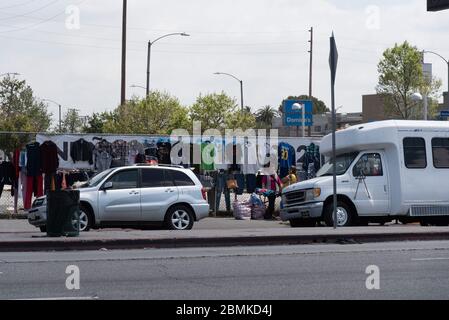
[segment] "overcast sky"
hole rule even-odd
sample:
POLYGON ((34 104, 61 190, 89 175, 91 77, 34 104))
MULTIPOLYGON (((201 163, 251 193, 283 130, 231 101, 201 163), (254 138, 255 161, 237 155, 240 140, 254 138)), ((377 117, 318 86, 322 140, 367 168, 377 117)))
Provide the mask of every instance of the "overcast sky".
MULTIPOLYGON (((192 37, 169 37, 154 44, 152 58, 152 88, 165 90, 178 97, 183 105, 191 105, 200 93, 225 92, 239 100, 239 83, 232 78, 213 75, 217 71, 231 73, 244 81, 245 104, 255 110, 266 105, 277 107, 287 95, 308 94, 309 42, 309 27, 314 26, 315 42, 313 94, 329 104, 330 100, 329 49, 329 37, 334 30, 340 57, 337 79, 336 103, 343 106, 343 112, 361 112, 362 95, 375 92, 377 80, 377 64, 383 51, 395 43, 407 40, 421 49, 433 50, 449 58, 449 11, 427 13, 425 0, 222 0, 128 0, 127 98, 145 93, 144 89, 128 87, 133 84, 145 86, 146 70, 147 41, 171 32, 188 32, 192 37)), ((82 114, 114 109, 120 101, 121 26, 122 0, 0 0, 0 73, 17 72, 33 87, 37 96, 58 101, 66 108, 78 107, 82 114), (79 8, 80 28, 76 28, 76 10, 67 15, 66 10, 71 4, 79 8)), ((434 74, 443 80, 443 87, 447 89, 447 67, 441 59, 427 54, 426 61, 434 64, 434 74)), ((55 113, 57 108, 50 104, 50 110, 55 113)))

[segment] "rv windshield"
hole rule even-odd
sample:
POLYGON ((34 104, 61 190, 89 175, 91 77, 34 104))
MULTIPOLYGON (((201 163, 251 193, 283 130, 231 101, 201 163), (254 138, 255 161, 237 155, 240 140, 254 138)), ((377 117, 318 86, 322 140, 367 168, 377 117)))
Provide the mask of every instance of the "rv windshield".
MULTIPOLYGON (((337 175, 342 175, 346 172, 353 161, 354 161, 358 154, 358 152, 354 152, 352 153, 348 153, 337 156, 336 161, 336 171, 337 175)), ((333 162, 331 158, 329 161, 325 163, 321 169, 317 172, 317 177, 326 176, 332 176, 333 174, 333 162)))

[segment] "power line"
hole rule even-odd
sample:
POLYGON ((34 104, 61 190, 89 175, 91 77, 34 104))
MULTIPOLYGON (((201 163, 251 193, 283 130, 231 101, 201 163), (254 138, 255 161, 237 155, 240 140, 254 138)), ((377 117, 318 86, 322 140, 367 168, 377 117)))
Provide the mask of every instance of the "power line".
POLYGON ((15 7, 25 6, 31 3, 37 1, 35 0, 29 0, 29 1, 22 3, 14 5, 7 6, 1 7, 0 6, 0 10, 6 9, 17 8, 15 7))
POLYGON ((27 17, 27 15, 40 11, 48 7, 49 7, 57 2, 59 2, 59 0, 54 0, 50 2, 43 6, 33 10, 24 14, 17 15, 5 18, 0 18, 0 21, 8 20, 23 17, 27 17))
MULTIPOLYGON (((22 27, 17 28, 8 30, 0 31, 0 33, 7 33, 19 31, 28 29, 33 28, 40 25, 53 20, 58 17, 64 14, 65 14, 65 10, 47 19, 40 20, 40 22, 22 27)), ((80 5, 86 1, 87 0, 81 0, 75 5, 80 5)))

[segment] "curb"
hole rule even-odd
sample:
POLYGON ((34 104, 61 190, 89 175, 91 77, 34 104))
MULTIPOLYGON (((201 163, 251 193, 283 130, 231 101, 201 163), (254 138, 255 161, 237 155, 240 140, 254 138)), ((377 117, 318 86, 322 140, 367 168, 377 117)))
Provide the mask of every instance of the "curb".
POLYGON ((184 238, 178 239, 174 238, 160 239, 123 239, 101 240, 88 240, 69 238, 69 241, 61 240, 25 241, 13 242, 4 241, 0 242, 0 252, 28 252, 51 251, 99 250, 104 249, 110 250, 125 249, 168 248, 222 247, 255 246, 292 245, 317 244, 357 244, 375 242, 416 241, 449 240, 449 232, 436 232, 432 233, 403 233, 397 234, 385 233, 373 234, 319 235, 277 236, 227 237, 220 238, 216 237, 192 238, 184 238))

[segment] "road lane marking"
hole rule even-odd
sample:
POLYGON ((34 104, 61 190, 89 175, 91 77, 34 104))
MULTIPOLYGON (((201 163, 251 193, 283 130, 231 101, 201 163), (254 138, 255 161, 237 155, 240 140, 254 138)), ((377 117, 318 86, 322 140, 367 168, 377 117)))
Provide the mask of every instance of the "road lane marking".
POLYGON ((412 259, 412 261, 438 261, 449 260, 449 257, 445 258, 446 257, 438 257, 436 258, 420 258, 412 259))
POLYGON ((96 297, 59 297, 55 298, 29 298, 15 299, 11 299, 11 301, 49 301, 68 300, 97 300, 100 298, 96 297))

